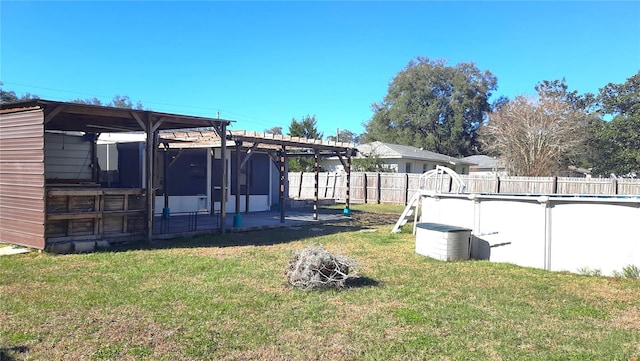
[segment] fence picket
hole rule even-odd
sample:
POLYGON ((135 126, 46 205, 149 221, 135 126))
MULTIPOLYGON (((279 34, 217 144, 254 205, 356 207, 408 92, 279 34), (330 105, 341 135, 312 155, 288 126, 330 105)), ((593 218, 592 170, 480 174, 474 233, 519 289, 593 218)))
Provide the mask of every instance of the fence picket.
MULTIPOLYGON (((507 176, 497 177, 487 177, 472 175, 460 175, 466 186, 466 193, 501 194, 530 194, 601 195, 613 195, 640 196, 640 179, 620 178, 536 177, 507 176)), ((405 204, 419 189, 418 180, 421 174, 351 172, 351 180, 350 201, 354 203, 372 203, 405 204)), ((325 199, 335 199, 342 202, 346 197, 346 174, 340 174, 324 172, 319 174, 319 197, 325 199)), ((289 198, 295 198, 310 199, 314 193, 314 173, 289 173, 289 198)), ((426 189, 438 189, 444 193, 451 192, 451 179, 447 174, 440 177, 428 179, 425 185, 426 189)))

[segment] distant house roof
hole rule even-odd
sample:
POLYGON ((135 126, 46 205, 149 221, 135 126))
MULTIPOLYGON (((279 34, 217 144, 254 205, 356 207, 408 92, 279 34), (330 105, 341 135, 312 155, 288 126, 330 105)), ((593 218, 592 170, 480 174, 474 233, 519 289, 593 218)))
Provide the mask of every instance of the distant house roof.
POLYGON ((387 143, 376 141, 375 142, 359 145, 358 150, 360 154, 374 154, 381 158, 388 159, 408 159, 457 164, 464 165, 471 165, 474 163, 458 158, 452 157, 418 148, 410 146, 387 143))
POLYGON ((466 161, 475 164, 479 168, 490 168, 492 169, 496 167, 496 159, 486 155, 472 155, 474 156, 470 156, 463 158, 466 161))

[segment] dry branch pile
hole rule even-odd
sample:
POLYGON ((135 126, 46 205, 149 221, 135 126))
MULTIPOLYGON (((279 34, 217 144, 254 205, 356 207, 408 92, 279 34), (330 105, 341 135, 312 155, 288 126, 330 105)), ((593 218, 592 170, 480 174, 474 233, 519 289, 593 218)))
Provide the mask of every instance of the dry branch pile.
POLYGON ((285 275, 288 281, 292 286, 300 288, 304 290, 310 290, 320 288, 334 288, 338 289, 343 287, 348 279, 356 277, 355 269, 357 265, 354 260, 344 256, 333 254, 319 245, 317 246, 310 246, 301 251, 295 251, 285 271, 285 275))

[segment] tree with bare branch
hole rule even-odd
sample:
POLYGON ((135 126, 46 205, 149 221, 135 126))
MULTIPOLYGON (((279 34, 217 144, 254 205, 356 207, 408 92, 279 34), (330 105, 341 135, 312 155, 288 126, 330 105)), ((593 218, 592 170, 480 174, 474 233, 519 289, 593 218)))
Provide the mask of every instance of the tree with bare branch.
POLYGON ((567 164, 563 164, 567 157, 571 153, 585 141, 587 120, 586 113, 559 97, 542 95, 536 99, 520 96, 508 102, 497 111, 491 114, 488 121, 480 130, 480 140, 487 151, 500 157, 512 175, 531 176, 544 176, 557 175, 566 169, 567 164))

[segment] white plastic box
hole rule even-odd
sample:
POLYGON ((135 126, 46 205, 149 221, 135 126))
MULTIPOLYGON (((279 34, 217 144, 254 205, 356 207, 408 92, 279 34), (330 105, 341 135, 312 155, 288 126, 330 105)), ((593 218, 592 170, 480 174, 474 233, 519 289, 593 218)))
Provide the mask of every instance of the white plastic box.
POLYGON ((416 239, 415 252, 432 258, 444 261, 466 260, 469 259, 471 229, 436 223, 418 223, 416 226, 416 239))

